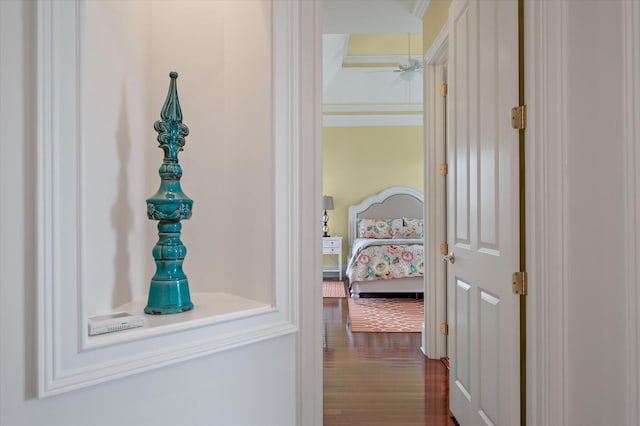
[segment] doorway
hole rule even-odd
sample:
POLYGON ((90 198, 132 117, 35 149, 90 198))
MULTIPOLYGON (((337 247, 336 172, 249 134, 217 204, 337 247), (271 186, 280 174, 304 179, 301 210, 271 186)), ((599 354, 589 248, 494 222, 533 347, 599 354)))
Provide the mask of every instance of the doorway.
MULTIPOLYGON (((430 280, 438 285, 426 285, 425 296, 431 290, 437 297, 425 297, 431 304, 425 307, 425 315, 418 348, 426 355, 437 360, 446 354, 446 336, 440 334, 440 324, 446 322, 446 293, 444 265, 439 254, 440 244, 444 241, 446 213, 442 210, 436 218, 432 212, 425 212, 425 234, 427 227, 427 217, 440 221, 436 239, 429 238, 428 243, 435 247, 435 251, 425 247, 425 251, 429 252, 431 257, 427 261, 430 266, 428 274, 437 273, 437 277, 427 276, 424 281, 430 280), (432 338, 434 343, 429 342, 432 338)), ((400 118, 393 110, 403 111, 391 102, 384 105, 386 114, 375 114, 371 113, 358 115, 358 106, 362 109, 363 105, 347 105, 336 102, 328 102, 324 99, 325 110, 323 132, 323 145, 326 137, 333 137, 342 132, 350 132, 351 136, 357 135, 356 127, 365 123, 371 125, 373 136, 385 133, 384 126, 378 125, 383 121, 400 118), (334 123, 348 119, 359 123, 341 128, 334 123), (327 104, 331 112, 327 115, 327 104), (333 126, 326 126, 329 121, 333 126), (373 127, 374 120, 378 126, 373 127)), ((426 176, 433 170, 427 170, 427 160, 433 158, 426 151, 430 148, 426 141, 426 128, 421 124, 421 134, 418 142, 422 149, 416 160, 420 169, 417 173, 418 184, 410 186, 417 186, 426 193, 432 193, 426 186, 432 181, 444 186, 444 177, 440 176, 437 166, 434 170, 439 178, 432 179, 426 176)), ((347 230, 340 226, 340 209, 346 210, 349 204, 359 202, 362 197, 384 188, 377 188, 369 190, 366 194, 361 194, 359 199, 352 202, 346 202, 333 192, 337 185, 330 186, 324 185, 322 195, 333 197, 335 211, 329 211, 330 218, 329 223, 331 236, 339 235, 347 230)), ((329 165, 330 161, 349 162, 346 158, 349 153, 347 148, 348 138, 344 137, 339 140, 339 145, 330 147, 333 151, 328 154, 324 146, 323 171, 325 176, 329 173, 337 173, 333 164, 329 165)), ((387 73, 391 77, 398 77, 394 70, 389 67, 388 62, 378 60, 375 67, 364 78, 387 73)), ((422 69, 418 77, 422 86, 418 92, 420 103, 426 105, 424 80, 426 70, 422 69)), ((428 205, 444 206, 445 188, 436 189, 441 199, 428 205)), ((346 41, 333 33, 330 42, 334 46, 346 41)), ((424 117, 424 113, 421 104, 419 114, 411 114, 411 119, 418 118, 422 124, 424 117)), ((347 238, 343 238, 343 244, 342 251, 346 253, 349 251, 347 238)), ((400 80, 401 88, 416 87, 404 81, 400 80)), ((445 56, 437 58, 440 61, 446 60, 446 47, 440 47, 445 56)), ((441 146, 437 148, 437 155, 444 155, 445 148, 441 146)), ((336 71, 325 70, 323 77, 333 75, 336 71)), ((362 145, 361 149, 371 148, 372 139, 369 137, 369 145, 362 145)), ((443 137, 445 133, 445 123, 438 130, 443 137)), ((345 178, 343 173, 341 181, 354 179, 358 176, 345 178)), ((398 137, 388 136, 388 140, 398 141, 398 137)), ((357 67, 352 64, 347 68, 363 68, 361 63, 357 67)), ((420 60, 424 59, 423 51, 419 51, 420 60)), ((445 110, 444 105, 438 113, 443 114, 445 110)), ((418 352, 417 356, 427 360, 418 352)), ((438 142, 442 143, 444 139, 440 137, 438 142)), ((323 89, 327 83, 323 80, 323 89)), ((337 315, 333 320, 338 321, 337 315)), ((346 50, 348 46, 341 46, 346 50)), ((418 105, 411 105, 414 109, 418 105)), ((401 34, 403 38, 407 35, 401 34)), ((333 269, 330 264, 329 269, 333 269)))

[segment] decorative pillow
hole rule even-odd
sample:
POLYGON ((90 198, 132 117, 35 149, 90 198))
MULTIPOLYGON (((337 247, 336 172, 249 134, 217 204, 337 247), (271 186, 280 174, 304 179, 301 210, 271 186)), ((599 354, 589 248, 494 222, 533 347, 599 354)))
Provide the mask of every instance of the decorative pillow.
POLYGON ((403 222, 404 228, 403 233, 405 238, 422 238, 424 235, 423 227, 424 229, 424 220, 415 218, 403 218, 403 222))
POLYGON ((393 237, 399 239, 419 238, 416 229, 411 228, 404 226, 397 230, 396 235, 393 237))
POLYGON ((357 234, 359 238, 372 238, 377 239, 394 238, 399 232, 399 231, 403 226, 403 219, 357 219, 357 234))

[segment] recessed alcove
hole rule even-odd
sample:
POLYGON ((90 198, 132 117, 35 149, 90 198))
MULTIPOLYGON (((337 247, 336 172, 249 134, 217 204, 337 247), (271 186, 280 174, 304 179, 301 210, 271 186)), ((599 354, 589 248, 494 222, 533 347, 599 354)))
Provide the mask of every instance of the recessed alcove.
POLYGON ((39 142, 39 329, 40 351, 39 396, 47 396, 296 331, 292 266, 297 263, 296 237, 299 226, 292 214, 297 193, 290 186, 297 172, 292 152, 295 143, 289 93, 296 81, 289 46, 296 30, 286 18, 291 6, 281 2, 193 1, 95 2, 38 2, 39 142), (194 202, 192 219, 183 222, 182 239, 188 250, 184 265, 195 309, 179 314, 145 317, 145 327, 88 337, 87 318, 121 310, 139 314, 144 308, 150 279, 156 269, 150 252, 157 239, 156 222, 146 219, 146 199, 156 191, 161 180, 157 172, 164 154, 157 146, 153 123, 158 117, 168 90, 169 71, 178 71, 178 91, 185 124, 191 129, 179 161, 183 168, 182 189, 194 202))
POLYGON ((153 123, 158 118, 167 93, 169 71, 179 71, 177 83, 185 124, 191 129, 179 158, 183 169, 182 189, 194 202, 192 219, 183 222, 182 239, 188 251, 184 266, 192 293, 229 293, 271 305, 273 298, 274 259, 273 238, 256 240, 255 235, 274 235, 275 221, 274 204, 273 135, 270 111, 272 107, 270 21, 270 4, 263 2, 179 2, 152 1, 148 2, 85 2, 79 16, 84 33, 79 53, 82 85, 80 89, 81 135, 80 205, 83 224, 80 241, 83 269, 84 297, 88 316, 95 315, 144 296, 154 269, 151 250, 157 239, 156 221, 147 220, 145 200, 157 190, 160 182, 158 171, 163 155, 157 144, 153 123))

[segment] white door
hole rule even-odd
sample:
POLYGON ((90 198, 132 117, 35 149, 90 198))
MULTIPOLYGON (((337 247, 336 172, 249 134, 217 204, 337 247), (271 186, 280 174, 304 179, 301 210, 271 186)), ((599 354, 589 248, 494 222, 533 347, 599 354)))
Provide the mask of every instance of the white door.
POLYGON ((449 167, 448 184, 448 244, 454 258, 447 269, 450 375, 450 409, 461 425, 497 425, 512 426, 520 424, 519 347, 519 297, 511 293, 511 274, 519 270, 518 147, 518 131, 511 128, 511 108, 518 104, 518 29, 516 0, 453 0, 449 15, 448 117, 449 121, 448 154, 449 167))

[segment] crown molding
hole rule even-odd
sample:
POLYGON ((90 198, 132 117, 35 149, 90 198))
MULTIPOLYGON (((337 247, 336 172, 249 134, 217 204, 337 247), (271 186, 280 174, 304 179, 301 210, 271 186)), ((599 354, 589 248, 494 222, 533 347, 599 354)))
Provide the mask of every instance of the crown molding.
POLYGON ((327 115, 323 116, 323 127, 364 127, 387 126, 423 126, 423 118, 422 114, 403 115, 394 114, 392 115, 327 115))
POLYGON ((424 57, 425 64, 441 64, 447 61, 448 55, 448 39, 449 35, 448 26, 448 22, 445 22, 429 49, 426 53, 424 57))
POLYGON ((330 115, 326 113, 341 113, 348 114, 367 113, 379 113, 383 115, 386 113, 421 113, 423 110, 423 103, 382 103, 380 104, 368 103, 366 104, 323 104, 323 113, 326 115, 330 115))
MULTIPOLYGON (((405 54, 403 55, 378 55, 358 56, 348 55, 344 57, 342 62, 343 66, 347 66, 351 64, 364 64, 362 65, 371 64, 375 65, 378 64, 390 64, 390 66, 396 66, 400 63, 407 63, 407 55, 405 54)), ((420 55, 410 55, 410 57, 419 56, 420 55)))

